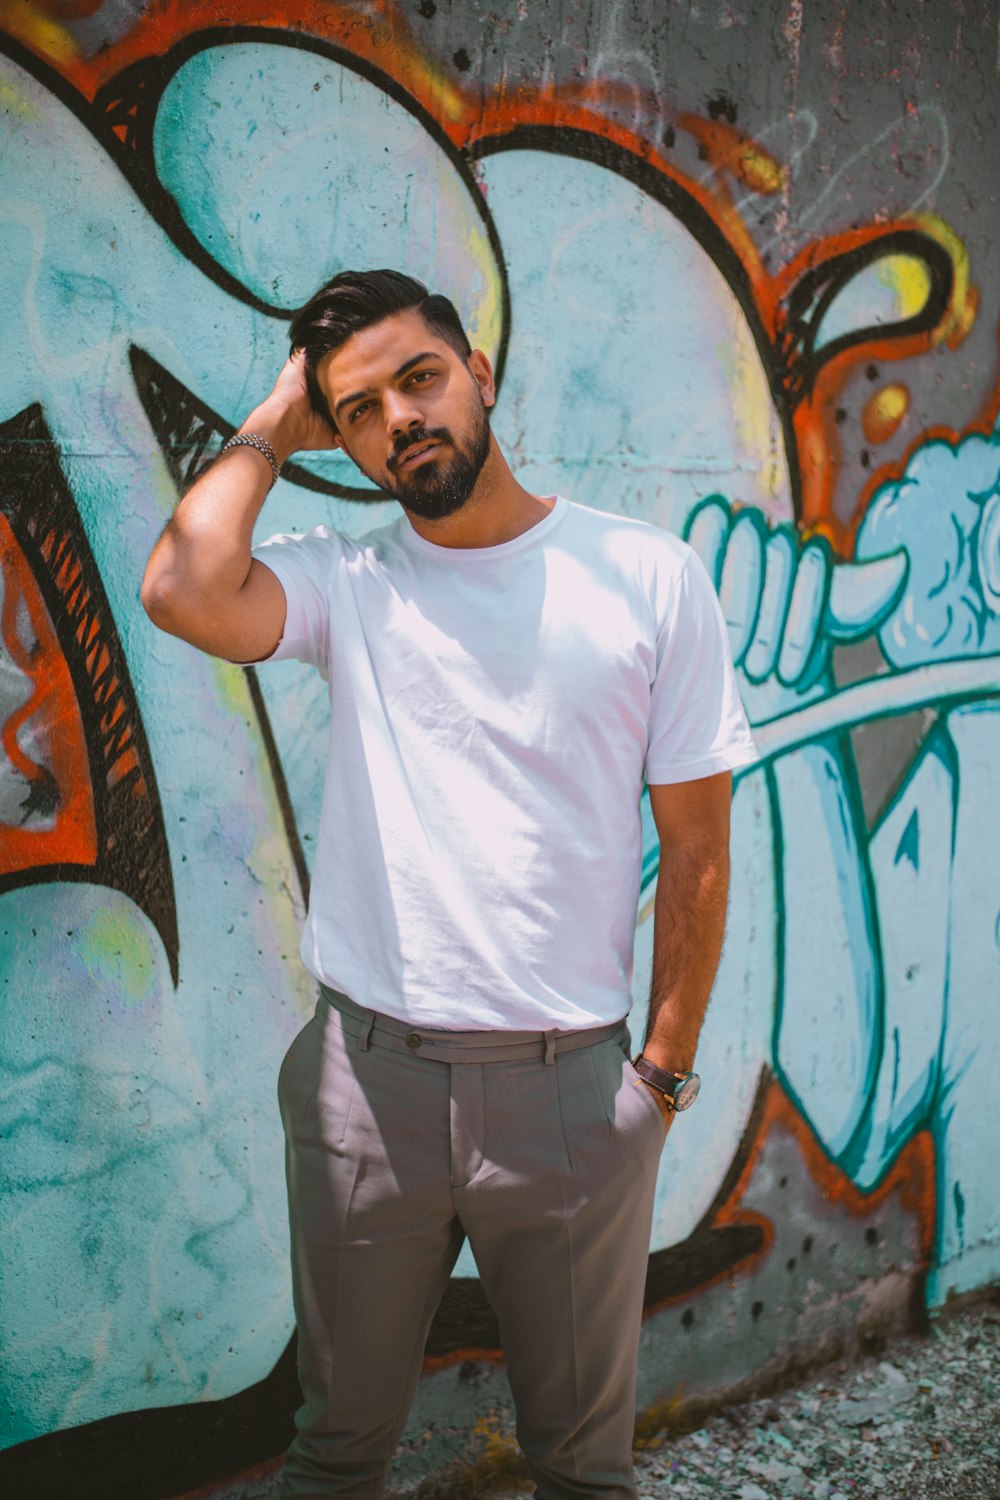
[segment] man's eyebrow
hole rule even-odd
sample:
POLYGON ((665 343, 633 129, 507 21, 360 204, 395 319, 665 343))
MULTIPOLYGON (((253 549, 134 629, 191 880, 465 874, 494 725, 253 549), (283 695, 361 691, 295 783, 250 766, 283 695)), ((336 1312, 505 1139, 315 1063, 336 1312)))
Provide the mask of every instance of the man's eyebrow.
MULTIPOLYGON (((401 378, 418 364, 427 359, 439 359, 443 357, 436 351, 423 351, 409 359, 394 372, 393 381, 401 378)), ((371 394, 371 387, 363 390, 356 391, 342 397, 336 404, 334 410, 334 415, 338 417, 343 408, 371 394)))

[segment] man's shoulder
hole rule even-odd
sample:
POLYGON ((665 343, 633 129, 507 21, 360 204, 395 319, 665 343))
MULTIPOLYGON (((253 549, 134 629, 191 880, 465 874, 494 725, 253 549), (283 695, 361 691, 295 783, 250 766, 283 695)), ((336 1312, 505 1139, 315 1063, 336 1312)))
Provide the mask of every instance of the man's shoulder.
POLYGON ((571 524, 566 533, 567 537, 575 536, 580 544, 596 547, 607 560, 616 564, 639 567, 644 574, 651 566, 657 572, 677 577, 683 571, 692 551, 688 544, 672 533, 644 520, 597 509, 577 502, 567 501, 567 511, 571 524))
POLYGON ((277 559, 294 555, 331 568, 341 559, 349 561, 366 552, 378 553, 391 544, 400 524, 399 518, 356 536, 323 524, 304 532, 287 532, 274 534, 254 547, 255 554, 266 559, 267 549, 281 549, 270 554, 277 559))

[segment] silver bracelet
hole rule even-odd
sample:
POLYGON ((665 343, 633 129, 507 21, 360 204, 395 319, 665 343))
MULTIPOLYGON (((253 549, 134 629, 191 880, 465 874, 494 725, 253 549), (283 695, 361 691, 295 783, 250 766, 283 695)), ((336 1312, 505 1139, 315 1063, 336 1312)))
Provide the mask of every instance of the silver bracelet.
POLYGON ((252 433, 239 433, 227 441, 221 450, 222 454, 238 446, 247 446, 251 447, 261 454, 267 461, 272 471, 272 486, 278 479, 280 475, 280 469, 273 446, 264 438, 258 434, 252 433))

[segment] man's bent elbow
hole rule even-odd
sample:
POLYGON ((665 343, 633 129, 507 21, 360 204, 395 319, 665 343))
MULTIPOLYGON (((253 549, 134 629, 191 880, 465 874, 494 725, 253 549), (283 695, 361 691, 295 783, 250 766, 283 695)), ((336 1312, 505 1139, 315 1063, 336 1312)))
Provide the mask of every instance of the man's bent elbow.
POLYGON ((145 612, 149 618, 158 628, 169 629, 168 621, 171 615, 172 605, 172 592, 162 579, 148 568, 140 589, 140 601, 145 612))
POLYGON ((140 588, 140 601, 147 616, 157 628, 167 633, 187 639, 199 616, 199 611, 196 605, 164 577, 148 569, 140 588))

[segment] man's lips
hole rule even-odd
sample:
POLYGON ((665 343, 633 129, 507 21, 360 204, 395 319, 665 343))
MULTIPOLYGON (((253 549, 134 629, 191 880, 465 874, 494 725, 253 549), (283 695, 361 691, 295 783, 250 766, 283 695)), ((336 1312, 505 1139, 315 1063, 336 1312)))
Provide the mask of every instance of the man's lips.
POLYGON ((401 455, 397 461, 397 467, 406 467, 416 465, 440 445, 439 440, 434 439, 415 444, 401 455))

